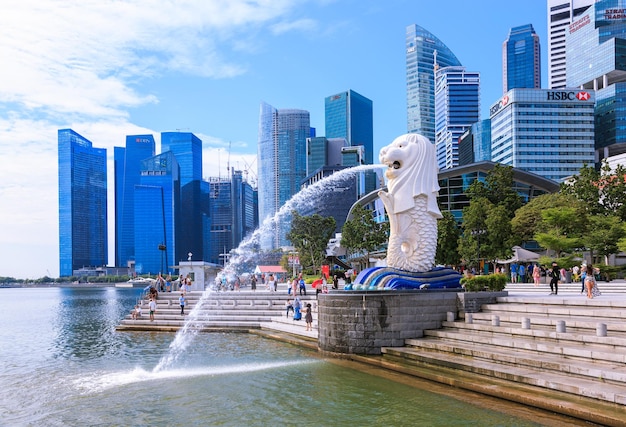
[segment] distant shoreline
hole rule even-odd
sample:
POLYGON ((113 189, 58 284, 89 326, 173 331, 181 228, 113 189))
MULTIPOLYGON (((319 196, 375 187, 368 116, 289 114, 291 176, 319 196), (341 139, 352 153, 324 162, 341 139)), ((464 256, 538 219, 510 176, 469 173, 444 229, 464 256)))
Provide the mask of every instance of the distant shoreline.
POLYGON ((5 288, 51 288, 55 287, 62 288, 93 288, 112 287, 116 287, 116 283, 77 283, 66 282, 62 283, 39 283, 35 284, 29 283, 0 283, 0 289, 5 288))

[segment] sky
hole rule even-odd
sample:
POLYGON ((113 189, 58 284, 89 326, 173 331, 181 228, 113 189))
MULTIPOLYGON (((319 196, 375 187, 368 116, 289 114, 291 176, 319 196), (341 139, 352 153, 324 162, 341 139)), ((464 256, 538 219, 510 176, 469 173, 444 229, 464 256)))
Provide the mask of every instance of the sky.
POLYGON ((278 108, 306 109, 319 137, 324 135, 324 97, 351 89, 374 101, 374 159, 381 148, 406 131, 405 32, 407 25, 419 24, 448 46, 467 70, 481 72, 481 118, 488 118, 488 109, 502 94, 502 45, 512 27, 531 24, 540 37, 542 54, 542 87, 547 87, 547 0, 386 0, 23 0, 0 4, 0 272, 0 276, 28 279, 59 276, 58 175, 57 129, 71 128, 100 148, 107 148, 108 190, 109 266, 114 263, 113 147, 125 145, 125 135, 154 134, 159 154, 161 131, 192 132, 203 141, 203 177, 227 176, 227 165, 243 171, 251 181, 255 181, 259 110, 261 101, 278 108))

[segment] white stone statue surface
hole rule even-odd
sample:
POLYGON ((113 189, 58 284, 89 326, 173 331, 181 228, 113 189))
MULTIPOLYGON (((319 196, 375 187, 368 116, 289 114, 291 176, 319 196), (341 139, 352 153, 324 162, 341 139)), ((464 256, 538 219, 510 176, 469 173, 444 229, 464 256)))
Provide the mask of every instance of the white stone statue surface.
POLYGON ((389 145, 381 149, 379 156, 380 162, 386 165, 387 191, 380 191, 378 194, 384 205, 389 218, 390 232, 387 255, 387 266, 411 272, 424 272, 432 270, 435 265, 435 258, 437 243, 437 220, 442 216, 437 204, 437 197, 439 189, 435 146, 424 136, 417 134, 405 134, 397 138, 389 145))

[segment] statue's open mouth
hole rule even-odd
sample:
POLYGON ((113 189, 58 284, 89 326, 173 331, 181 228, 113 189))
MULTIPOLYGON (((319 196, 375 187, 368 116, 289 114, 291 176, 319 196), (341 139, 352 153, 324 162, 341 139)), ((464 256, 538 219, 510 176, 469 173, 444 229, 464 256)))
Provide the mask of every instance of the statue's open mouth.
POLYGON ((402 166, 401 165, 399 161, 395 161, 389 166, 394 169, 398 169, 402 166))

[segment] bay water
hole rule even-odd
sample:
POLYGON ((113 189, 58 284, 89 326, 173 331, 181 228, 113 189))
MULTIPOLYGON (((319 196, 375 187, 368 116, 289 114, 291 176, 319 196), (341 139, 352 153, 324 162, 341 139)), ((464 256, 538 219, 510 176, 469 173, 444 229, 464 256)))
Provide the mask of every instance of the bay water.
POLYGON ((377 371, 343 361, 323 358, 316 352, 246 333, 200 333, 175 365, 163 370, 154 369, 174 338, 174 333, 150 332, 116 332, 115 327, 130 311, 140 296, 140 289, 106 287, 92 288, 0 288, 0 425, 5 426, 414 426, 487 426, 584 425, 574 421, 543 412, 434 384, 398 378, 394 374, 377 371))

